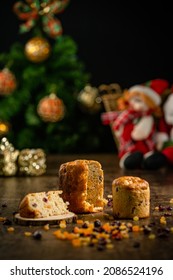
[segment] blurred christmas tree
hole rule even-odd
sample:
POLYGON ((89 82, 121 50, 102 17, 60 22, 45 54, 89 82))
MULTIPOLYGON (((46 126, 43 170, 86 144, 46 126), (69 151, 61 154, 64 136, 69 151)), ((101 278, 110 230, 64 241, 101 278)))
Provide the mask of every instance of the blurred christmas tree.
POLYGON ((0 54, 0 135, 6 135, 16 148, 20 149, 27 148, 43 148, 47 152, 92 152, 101 150, 102 144, 100 140, 103 128, 100 124, 100 116, 96 110, 97 114, 92 114, 82 111, 79 105, 86 104, 85 97, 80 102, 79 94, 89 81, 90 77, 86 72, 83 63, 77 58, 77 48, 76 44, 71 37, 62 35, 62 27, 60 22, 57 17, 59 13, 63 12, 70 0, 25 0, 14 3, 14 11, 22 22, 20 26, 20 32, 31 35, 24 45, 21 43, 14 43, 11 47, 9 53, 0 54))

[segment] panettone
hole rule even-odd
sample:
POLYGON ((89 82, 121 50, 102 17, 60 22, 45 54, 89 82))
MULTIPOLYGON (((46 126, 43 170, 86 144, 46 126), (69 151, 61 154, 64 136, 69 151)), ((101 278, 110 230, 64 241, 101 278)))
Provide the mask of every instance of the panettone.
POLYGON ((67 210, 68 206, 63 200, 60 196, 62 193, 62 191, 50 191, 46 192, 30 193, 24 197, 20 203, 19 208, 19 213, 21 217, 30 218, 43 218, 53 216, 61 215, 69 213, 68 208, 67 210))
POLYGON ((103 171, 101 165, 98 161, 91 160, 87 160, 77 160, 69 162, 64 163, 60 166, 59 173, 59 188, 63 191, 62 196, 64 200, 69 202, 69 210, 75 213, 86 213, 97 212, 102 211, 106 201, 103 196, 104 194, 104 176, 103 171))
POLYGON ((116 179, 112 182, 113 207, 113 216, 117 218, 134 218, 132 217, 136 216, 139 218, 145 218, 149 216, 150 212, 150 192, 149 183, 145 180, 141 178, 137 177, 129 176, 123 176, 116 179))

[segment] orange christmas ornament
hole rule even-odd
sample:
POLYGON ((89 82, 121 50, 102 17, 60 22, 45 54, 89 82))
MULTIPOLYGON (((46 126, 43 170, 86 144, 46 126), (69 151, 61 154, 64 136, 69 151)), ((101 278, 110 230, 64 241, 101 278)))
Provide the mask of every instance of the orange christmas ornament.
POLYGON ((14 75, 8 68, 4 68, 1 72, 0 70, 0 95, 8 95, 12 93, 16 88, 17 84, 16 79, 14 75))
POLYGON ((40 116, 43 121, 48 122, 57 122, 63 119, 65 112, 65 107, 63 101, 57 97, 54 93, 53 93, 48 96, 47 96, 40 100, 40 101, 37 108, 38 115, 40 116))

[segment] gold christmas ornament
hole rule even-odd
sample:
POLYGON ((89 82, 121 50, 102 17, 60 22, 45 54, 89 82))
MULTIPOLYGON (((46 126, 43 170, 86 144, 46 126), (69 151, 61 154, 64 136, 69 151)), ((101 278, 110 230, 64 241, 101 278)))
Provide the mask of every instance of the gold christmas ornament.
POLYGON ((5 68, 1 71, 0 72, 0 95, 8 95, 10 94, 16 89, 17 85, 16 79, 14 74, 7 68, 5 68))
POLYGON ((3 176, 14 176, 16 173, 18 169, 17 164, 17 160, 19 153, 19 151, 14 149, 13 145, 7 140, 8 139, 4 137, 1 139, 0 146, 0 175, 3 176))
POLYGON ((102 104, 102 100, 100 96, 99 95, 98 89, 95 87, 93 87, 89 84, 87 84, 84 88, 79 94, 77 98, 80 105, 81 110, 88 113, 96 113, 101 110, 102 104))
POLYGON ((22 175, 35 176, 39 176, 45 173, 46 171, 46 156, 43 150, 41 149, 25 149, 21 150, 18 158, 19 174, 22 175))
POLYGON ((38 63, 45 61, 49 56, 51 51, 51 48, 49 43, 46 39, 39 37, 34 37, 27 42, 25 46, 25 54, 26 56, 31 62, 38 63))
POLYGON ((7 135, 10 129, 9 123, 8 122, 0 121, 0 136, 4 136, 7 135))
POLYGON ((65 107, 63 101, 59 98, 53 93, 48 96, 47 96, 40 100, 40 101, 37 108, 38 115, 40 116, 43 121, 48 122, 57 122, 63 119, 65 112, 65 107))

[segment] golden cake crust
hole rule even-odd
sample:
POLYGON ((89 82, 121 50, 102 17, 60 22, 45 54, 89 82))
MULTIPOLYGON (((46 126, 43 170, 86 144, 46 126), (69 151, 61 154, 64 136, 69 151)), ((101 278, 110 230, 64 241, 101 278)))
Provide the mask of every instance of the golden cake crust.
POLYGON ((148 189, 149 185, 149 183, 145 180, 139 177, 127 176, 124 176, 120 177, 114 180, 112 184, 113 184, 114 187, 118 186, 131 189, 137 190, 141 190, 148 189))

